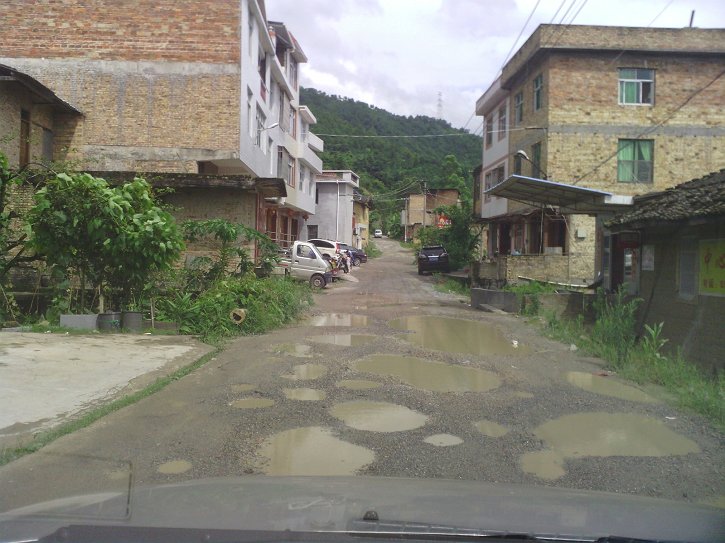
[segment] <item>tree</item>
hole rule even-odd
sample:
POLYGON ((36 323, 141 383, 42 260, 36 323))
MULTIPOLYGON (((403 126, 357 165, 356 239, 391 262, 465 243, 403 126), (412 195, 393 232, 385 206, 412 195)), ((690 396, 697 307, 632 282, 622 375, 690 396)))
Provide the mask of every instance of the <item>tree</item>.
POLYGON ((435 209, 433 212, 446 215, 451 221, 450 225, 442 229, 432 226, 421 229, 418 234, 422 246, 429 245, 443 245, 448 253, 452 269, 460 269, 473 260, 481 238, 482 227, 478 227, 474 222, 470 203, 463 201, 461 206, 443 206, 435 209))
POLYGON ((107 282, 120 289, 122 301, 127 302, 133 294, 141 289, 151 273, 168 268, 178 257, 184 245, 173 217, 157 205, 149 184, 141 178, 117 187, 110 187, 106 181, 86 173, 69 174, 61 173, 48 181, 45 187, 36 192, 35 199, 36 203, 28 216, 32 231, 32 245, 38 253, 44 255, 49 264, 66 276, 78 272, 81 285, 81 311, 85 310, 85 284, 87 279, 93 286, 100 286, 107 282))

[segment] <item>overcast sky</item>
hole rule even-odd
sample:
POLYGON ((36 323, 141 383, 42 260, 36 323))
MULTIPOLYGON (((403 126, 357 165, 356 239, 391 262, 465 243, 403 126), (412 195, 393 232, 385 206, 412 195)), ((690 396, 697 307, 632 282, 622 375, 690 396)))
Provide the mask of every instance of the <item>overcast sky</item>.
POLYGON ((691 10, 695 10, 694 26, 725 28, 725 0, 538 0, 528 0, 266 0, 268 20, 283 21, 297 39, 309 60, 301 69, 301 84, 333 94, 354 98, 398 114, 438 116, 438 94, 442 92, 442 117, 454 125, 476 131, 482 122, 479 116, 471 118, 477 100, 495 78, 514 44, 517 50, 540 23, 621 25, 626 26, 684 27, 689 24, 691 10), (516 40, 523 27, 522 37, 516 40))

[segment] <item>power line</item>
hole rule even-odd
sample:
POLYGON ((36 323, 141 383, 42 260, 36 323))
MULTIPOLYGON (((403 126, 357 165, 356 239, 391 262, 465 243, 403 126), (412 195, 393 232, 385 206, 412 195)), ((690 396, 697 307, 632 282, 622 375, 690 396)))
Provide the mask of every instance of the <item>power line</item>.
POLYGON ((506 56, 505 55, 504 60, 499 70, 500 73, 506 64, 510 56, 524 32, 535 12, 539 5, 541 0, 537 0, 537 1, 524 24, 506 56))
POLYGON ((425 138, 448 137, 461 137, 472 136, 472 133, 452 133, 450 134, 437 134, 415 135, 362 135, 340 134, 315 134, 319 137, 336 137, 359 138, 377 138, 381 139, 390 138, 425 138))

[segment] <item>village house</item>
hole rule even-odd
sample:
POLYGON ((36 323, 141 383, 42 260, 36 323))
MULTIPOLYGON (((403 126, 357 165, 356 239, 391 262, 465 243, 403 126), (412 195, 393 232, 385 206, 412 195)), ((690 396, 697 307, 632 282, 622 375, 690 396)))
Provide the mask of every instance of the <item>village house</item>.
POLYGON ((309 131, 316 121, 309 109, 299 106, 299 64, 307 60, 300 45, 282 22, 267 22, 264 0, 191 0, 182 4, 174 0, 139 0, 132 11, 123 3, 88 0, 52 1, 30 5, 20 0, 12 0, 3 4, 3 35, 0 46, 0 148, 9 158, 11 167, 21 167, 30 162, 61 162, 74 169, 94 171, 101 176, 132 178, 137 172, 145 175, 156 185, 178 189, 172 197, 178 219, 223 218, 262 230, 284 246, 297 239, 306 219, 315 212, 313 175, 323 168, 317 153, 323 149, 323 142, 309 131))
POLYGON ((602 213, 599 222, 585 212, 505 198, 486 191, 515 174, 625 196, 657 191, 722 168, 725 156, 725 29, 608 27, 575 25, 541 25, 502 68, 502 72, 476 103, 476 113, 484 118, 482 165, 474 207, 481 210, 477 217, 488 225, 486 259, 480 266, 481 277, 515 283, 521 276, 575 284, 591 283, 602 270, 602 261, 596 257, 603 242, 602 213))
POLYGON ((458 190, 453 188, 447 188, 433 189, 425 188, 423 193, 407 193, 404 208, 401 212, 401 224, 404 228, 404 237, 406 241, 414 239, 421 228, 428 226, 433 226, 441 228, 450 225, 450 221, 444 214, 436 212, 438 208, 446 206, 455 206, 460 204, 460 194, 458 190))
POLYGON ((354 201, 357 192, 360 186, 359 176, 350 170, 325 170, 314 177, 316 187, 315 198, 317 213, 307 221, 307 239, 328 239, 354 245, 353 239, 355 230, 354 201))

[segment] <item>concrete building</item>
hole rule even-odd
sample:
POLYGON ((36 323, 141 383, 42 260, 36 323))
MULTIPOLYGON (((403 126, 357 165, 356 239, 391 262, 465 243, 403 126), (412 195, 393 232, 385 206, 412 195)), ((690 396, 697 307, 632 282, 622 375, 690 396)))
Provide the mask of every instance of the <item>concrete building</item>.
POLYGON ((306 239, 320 238, 338 241, 351 245, 358 246, 353 238, 354 232, 354 201, 356 192, 359 188, 359 176, 349 170, 325 170, 321 173, 314 176, 316 187, 316 213, 307 220, 306 239))
POLYGON ((590 282, 601 268, 596 249, 603 241, 601 228, 590 215, 562 213, 556 207, 531 205, 485 195, 486 187, 515 173, 625 195, 634 195, 662 189, 721 168, 725 160, 725 30, 688 28, 678 29, 541 25, 503 68, 502 73, 477 102, 476 113, 484 117, 483 158, 481 192, 475 196, 481 203, 481 219, 489 223, 488 264, 481 267, 481 273, 498 275, 492 279, 517 280, 520 275, 534 274, 534 278, 572 283, 590 282), (518 263, 525 263, 526 274, 518 272, 518 263))
POLYGON ((371 202, 371 197, 362 195, 355 190, 353 198, 353 241, 352 245, 357 248, 364 249, 367 247, 370 238, 369 217, 371 202))
POLYGON ((130 10, 126 3, 100 0, 54 0, 30 6, 23 0, 3 2, 3 38, 0 42, 0 63, 13 79, 0 78, 0 137, 0 147, 15 165, 40 158, 67 162, 72 168, 102 172, 183 173, 189 175, 226 176, 226 183, 211 183, 215 188, 228 183, 231 176, 239 176, 237 197, 244 199, 244 215, 226 211, 240 206, 209 209, 201 199, 188 200, 183 206, 202 205, 204 212, 187 210, 189 215, 220 216, 258 228, 285 244, 296 237, 314 208, 312 174, 321 170, 321 162, 314 152, 323 150, 323 143, 308 130, 316 121, 310 110, 298 106, 298 65, 307 60, 299 45, 283 23, 267 22, 263 0, 191 0, 182 4, 174 0, 138 0, 130 10), (249 185, 244 179, 284 178, 285 190, 265 192, 263 183, 249 185), (34 87, 22 104, 17 97, 22 85, 34 87))

